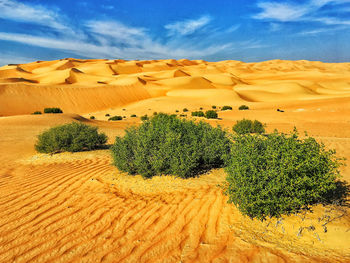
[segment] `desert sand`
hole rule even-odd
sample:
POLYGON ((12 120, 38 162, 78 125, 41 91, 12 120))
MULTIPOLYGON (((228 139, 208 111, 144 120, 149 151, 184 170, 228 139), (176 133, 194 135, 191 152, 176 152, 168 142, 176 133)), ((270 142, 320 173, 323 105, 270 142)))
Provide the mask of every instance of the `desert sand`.
POLYGON ((135 61, 113 60, 81 60, 68 58, 54 61, 44 61, 0 67, 0 262, 350 262, 350 207, 314 206, 313 211, 262 222, 243 217, 234 205, 228 204, 221 186, 225 179, 224 169, 213 170, 199 177, 185 180, 168 176, 157 177, 147 180, 119 172, 112 164, 108 150, 74 153, 62 153, 53 155, 37 154, 33 147, 39 133, 55 125, 76 121, 97 126, 109 136, 109 143, 113 143, 115 136, 122 136, 126 127, 141 124, 139 116, 161 112, 183 114, 183 108, 188 108, 187 118, 191 119, 190 112, 201 108, 205 110, 226 105, 233 106, 233 111, 218 111, 219 118, 208 123, 229 128, 238 120, 246 118, 259 120, 267 125, 267 130, 289 132, 295 125, 301 134, 306 131, 328 147, 336 149, 338 156, 348 158, 346 167, 342 168, 342 178, 350 184, 350 63, 328 63, 304 61, 284 61, 278 60, 255 63, 228 61, 215 62, 180 60, 135 61), (65 113, 57 114, 30 115, 35 111, 41 111, 46 107, 60 107, 65 113), (107 114, 126 116, 122 121, 108 122, 107 114), (243 104, 248 105, 251 110, 239 111, 237 107, 243 104))

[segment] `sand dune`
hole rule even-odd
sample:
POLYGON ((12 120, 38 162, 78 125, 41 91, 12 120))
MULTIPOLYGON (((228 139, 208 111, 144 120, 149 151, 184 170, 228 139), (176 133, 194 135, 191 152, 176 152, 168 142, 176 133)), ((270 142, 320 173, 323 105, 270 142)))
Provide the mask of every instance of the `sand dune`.
POLYGON ((0 262, 350 262, 350 207, 315 206, 312 212, 284 217, 282 221, 274 219, 263 222, 249 219, 241 215, 235 206, 228 204, 220 186, 226 177, 222 169, 214 170, 197 178, 186 180, 166 176, 143 180, 139 175, 129 176, 118 171, 111 163, 111 158, 107 150, 76 153, 64 153, 53 155, 37 154, 34 149, 36 136, 50 127, 74 121, 96 126, 108 135, 109 143, 113 143, 116 136, 122 136, 129 125, 140 124, 140 116, 157 112, 183 114, 190 118, 190 111, 207 110, 226 105, 232 106, 234 110, 218 111, 219 119, 207 121, 213 125, 220 125, 229 130, 237 120, 245 118, 259 120, 266 124, 269 133, 275 129, 285 132, 291 131, 295 125, 301 133, 305 130, 328 147, 336 149, 338 156, 347 157, 346 166, 341 169, 343 179, 350 183, 350 63, 329 64, 320 62, 275 60, 258 63, 245 63, 238 61, 207 62, 202 60, 157 60, 147 61, 101 60, 81 60, 69 58, 61 60, 4 66, 0 70, 0 262), (61 107, 65 114, 29 115, 45 107, 61 107), (107 114, 125 116, 121 121, 109 122, 107 114), (239 111, 238 105, 247 104, 251 110, 239 111), (285 112, 276 112, 277 107, 285 112), (189 112, 182 112, 185 107, 189 112))
MULTIPOLYGON (((0 115, 28 114, 34 110, 38 110, 55 105, 61 107, 64 111, 76 112, 82 114, 105 109, 125 106, 131 102, 135 102, 136 97, 127 98, 128 94, 149 94, 140 96, 138 100, 161 97, 169 95, 173 96, 172 90, 211 89, 213 98, 216 91, 219 98, 223 92, 221 90, 233 90, 236 94, 231 98, 241 98, 232 100, 233 104, 244 102, 253 102, 257 103, 285 101, 325 99, 350 96, 350 63, 337 64, 305 61, 289 61, 275 60, 256 63, 245 63, 238 61, 207 62, 202 60, 191 61, 186 59, 178 60, 129 61, 121 60, 81 60, 68 58, 54 61, 41 61, 25 64, 4 66, 0 68, 0 89, 2 93, 0 101, 15 102, 19 103, 6 103, 6 109, 0 106, 0 115), (88 87, 96 90, 97 94, 110 90, 112 85, 117 90, 126 91, 120 99, 105 99, 106 96, 97 96, 87 97, 96 92, 86 93, 81 87, 88 87), (73 95, 74 98, 83 97, 88 101, 94 100, 89 106, 80 107, 75 100, 67 99, 73 95), (32 99, 33 95, 40 97, 33 105, 32 99), (47 85, 53 85, 50 91, 47 85), (58 87, 61 92, 56 92, 58 87)), ((190 93, 183 92, 186 98, 190 93)), ((209 103, 203 100, 203 104, 209 103)))

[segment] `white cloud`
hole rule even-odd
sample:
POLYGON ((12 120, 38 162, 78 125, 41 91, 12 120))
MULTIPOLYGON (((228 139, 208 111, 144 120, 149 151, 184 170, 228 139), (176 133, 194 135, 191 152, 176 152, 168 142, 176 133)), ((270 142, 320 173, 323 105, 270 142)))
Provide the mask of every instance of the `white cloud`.
POLYGON ((323 7, 327 5, 332 4, 332 10, 337 11, 341 11, 344 7, 338 5, 346 3, 350 3, 350 0, 310 0, 309 2, 302 4, 295 3, 289 2, 274 2, 268 1, 260 2, 256 5, 261 9, 261 12, 253 16, 253 18, 263 20, 283 22, 317 22, 329 25, 346 25, 350 24, 350 20, 345 20, 332 16, 320 16, 318 11, 323 7))
POLYGON ((308 12, 308 8, 304 6, 299 6, 286 3, 270 2, 260 2, 262 3, 258 3, 258 7, 264 10, 260 13, 254 16, 254 18, 258 19, 262 19, 275 20, 283 22, 290 21, 295 21, 299 19, 304 16, 308 12))
POLYGON ((170 36, 179 34, 179 35, 183 36, 192 34, 198 30, 209 24, 212 19, 210 16, 203 16, 197 19, 191 19, 177 22, 165 25, 164 27, 168 30, 168 33, 170 36))
POLYGON ((70 28, 64 24, 62 20, 60 15, 56 12, 48 9, 40 5, 32 5, 32 6, 24 4, 14 0, 0 0, 0 17, 3 19, 13 20, 14 21, 31 23, 50 27, 58 31, 70 31, 70 28))

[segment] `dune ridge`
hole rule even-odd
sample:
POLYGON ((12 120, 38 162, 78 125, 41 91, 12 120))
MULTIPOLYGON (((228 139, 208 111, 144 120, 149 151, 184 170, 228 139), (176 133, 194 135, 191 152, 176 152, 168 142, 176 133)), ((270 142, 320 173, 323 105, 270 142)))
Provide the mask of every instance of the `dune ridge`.
MULTIPOLYGON (((219 95, 225 89, 230 91, 231 104, 237 105, 244 101, 248 103, 301 100, 318 100, 341 97, 350 97, 350 63, 328 63, 305 61, 291 61, 275 60, 256 63, 247 63, 236 61, 207 62, 202 60, 195 60, 191 61, 186 59, 172 60, 135 61, 115 60, 88 60, 67 58, 53 61, 39 61, 31 63, 5 66, 0 68, 0 115, 5 116, 11 115, 26 114, 55 104, 61 107, 65 112, 74 112, 82 114, 122 106, 147 99, 160 97, 165 101, 172 90, 176 90, 177 97, 181 97, 181 89, 185 98, 189 96, 187 90, 198 89, 198 93, 207 89, 217 91, 219 95), (84 103, 93 99, 93 103, 84 103), (88 88, 94 92, 87 92, 88 88), (91 94, 105 94, 96 96, 91 94)), ((206 94, 196 96, 199 102, 206 94)))

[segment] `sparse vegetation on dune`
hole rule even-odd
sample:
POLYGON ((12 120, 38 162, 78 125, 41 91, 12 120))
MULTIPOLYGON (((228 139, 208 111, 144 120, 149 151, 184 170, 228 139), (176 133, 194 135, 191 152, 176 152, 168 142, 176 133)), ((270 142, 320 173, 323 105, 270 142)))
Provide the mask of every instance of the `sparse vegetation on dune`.
POLYGON ((105 113, 105 117, 109 117, 111 115, 107 113, 106 115, 105 113))
POLYGON ((264 125, 260 122, 256 120, 252 121, 253 120, 244 119, 243 120, 237 121, 233 128, 232 128, 235 133, 239 134, 258 133, 260 134, 265 132, 264 125))
POLYGON ((148 114, 142 116, 139 118, 143 121, 145 121, 149 119, 150 118, 146 115, 148 114))
POLYGON ((314 138, 299 139, 296 131, 289 135, 281 134, 277 132, 265 136, 247 134, 233 136, 233 145, 227 163, 226 171, 228 175, 226 192, 230 203, 234 203, 244 215, 262 220, 268 217, 278 217, 284 214, 291 214, 316 203, 330 203, 336 196, 340 198, 336 180, 340 174, 338 169, 341 164, 341 159, 335 157, 335 150, 326 150, 323 144, 319 144, 314 138))
POLYGON ((31 114, 33 115, 41 115, 43 113, 40 111, 36 111, 31 114))
POLYGON ((121 116, 115 116, 111 117, 107 120, 110 121, 118 121, 123 119, 123 117, 121 116))
POLYGON ((199 117, 204 117, 205 115, 203 111, 195 111, 191 113, 192 116, 199 117))
POLYGON ((125 137, 117 137, 115 143, 112 148, 112 155, 114 160, 114 164, 121 170, 133 174, 139 173, 145 178, 149 178, 153 176, 165 174, 174 175, 184 178, 192 177, 202 172, 215 167, 222 167, 224 163, 224 156, 228 155, 230 142, 225 133, 220 127, 215 128, 204 122, 196 123, 186 120, 182 120, 174 116, 161 113, 155 116, 138 127, 127 128, 125 137))
POLYGON ((60 108, 54 107, 52 108, 46 108, 44 109, 44 113, 57 113, 55 114, 59 113, 63 113, 63 112, 60 108))
POLYGON ((80 123, 73 122, 73 123, 57 126, 50 129, 46 131, 39 135, 35 148, 38 152, 45 153, 52 153, 66 151, 70 152, 74 152, 86 150, 91 150, 99 148, 103 146, 107 141, 107 136, 103 133, 98 133, 98 128, 90 126, 80 123))
POLYGON ((90 119, 93 120, 95 119, 95 116, 90 116, 90 119))
POLYGON ((232 107, 230 106, 223 106, 221 110, 223 111, 228 110, 232 110, 232 107))
POLYGON ((241 105, 241 107, 240 105, 238 109, 241 110, 249 110, 249 107, 246 105, 241 105))
POLYGON ((216 111, 212 110, 208 110, 207 112, 206 110, 205 117, 208 119, 214 119, 218 118, 218 115, 216 111))

